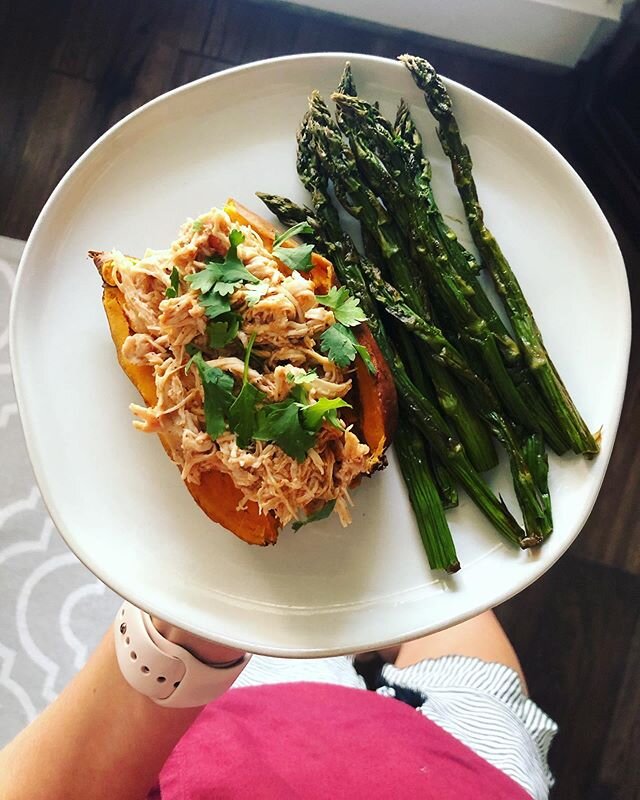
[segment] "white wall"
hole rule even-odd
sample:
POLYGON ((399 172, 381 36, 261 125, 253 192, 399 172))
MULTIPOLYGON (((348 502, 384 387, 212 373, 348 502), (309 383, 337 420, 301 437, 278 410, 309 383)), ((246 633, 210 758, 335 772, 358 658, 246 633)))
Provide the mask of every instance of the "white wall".
POLYGON ((619 20, 624 0, 290 0, 296 4, 367 20, 434 36, 561 65, 575 66, 598 29, 610 29, 612 24, 601 26, 603 20, 619 20))

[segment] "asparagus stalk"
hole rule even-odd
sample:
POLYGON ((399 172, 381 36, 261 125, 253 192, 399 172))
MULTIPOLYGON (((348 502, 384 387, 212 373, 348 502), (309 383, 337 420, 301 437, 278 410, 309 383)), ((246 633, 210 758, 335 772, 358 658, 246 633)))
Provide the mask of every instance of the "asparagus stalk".
POLYGON ((455 548, 430 467, 426 449, 419 435, 406 420, 400 420, 394 442, 398 453, 401 469, 415 515, 423 545, 426 552, 431 569, 443 569, 450 574, 458 571, 460 567, 455 548))
MULTIPOLYGON (((392 339, 400 351, 401 357, 410 379, 423 395, 433 396, 436 390, 423 369, 422 363, 414 357, 414 342, 409 332, 400 324, 396 322, 390 333, 392 339)), ((440 461, 420 432, 414 429, 414 435, 421 437, 429 458, 432 476, 442 503, 445 509, 458 506, 458 495, 452 477, 446 468, 440 461)), ((365 241, 365 258, 362 272, 366 275, 368 261, 379 264, 379 259, 375 259, 367 253, 367 247, 365 241)), ((439 402, 442 406, 442 398, 439 402)))
MULTIPOLYGON (((386 211, 371 192, 363 186, 353 158, 345 146, 326 106, 316 92, 311 98, 311 117, 306 119, 304 125, 314 138, 315 148, 323 148, 320 157, 334 181, 334 187, 341 202, 360 222, 373 239, 382 259, 388 264, 395 283, 411 306, 428 316, 428 299, 419 277, 412 273, 409 257, 404 250, 400 233, 386 211)), ((425 368, 434 384, 439 402, 443 410, 455 426, 472 464, 481 472, 496 466, 497 457, 487 430, 472 411, 463 394, 445 370, 429 358, 425 361, 425 368)))
POLYGON ((457 507, 459 503, 458 493, 451 475, 449 471, 446 467, 440 460, 430 447, 428 452, 432 474, 443 506, 446 509, 457 507))
POLYGON ((468 148, 463 142, 453 111, 450 97, 443 83, 432 66, 426 60, 413 56, 406 55, 399 58, 410 71, 416 84, 424 93, 426 103, 439 125, 438 134, 444 150, 450 160, 455 181, 464 206, 471 233, 485 265, 490 273, 497 291, 503 301, 513 328, 526 357, 528 365, 540 387, 546 402, 569 437, 574 451, 592 457, 598 453, 599 445, 575 406, 544 345, 541 333, 519 283, 497 241, 484 222, 484 218, 472 172, 472 161, 468 148))

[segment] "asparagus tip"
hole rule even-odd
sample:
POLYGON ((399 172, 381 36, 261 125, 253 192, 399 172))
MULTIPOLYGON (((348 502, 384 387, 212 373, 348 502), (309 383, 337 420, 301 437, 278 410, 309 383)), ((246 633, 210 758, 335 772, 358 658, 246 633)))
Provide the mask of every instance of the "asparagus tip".
POLYGON ((341 78, 338 85, 338 90, 344 94, 355 95, 357 94, 355 83, 350 62, 348 60, 345 64, 341 78))

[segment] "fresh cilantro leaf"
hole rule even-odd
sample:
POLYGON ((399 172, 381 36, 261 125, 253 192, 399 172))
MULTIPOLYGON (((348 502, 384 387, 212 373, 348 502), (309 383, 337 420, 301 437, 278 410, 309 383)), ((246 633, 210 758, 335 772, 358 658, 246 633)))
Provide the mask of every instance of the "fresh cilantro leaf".
POLYGON ((377 370, 366 347, 360 344, 352 330, 345 328, 345 332, 353 344, 357 353, 363 361, 369 372, 373 375, 377 374, 377 370))
POLYGON ((226 261, 224 264, 220 265, 223 269, 222 278, 223 282, 230 284, 249 283, 258 283, 259 279, 253 275, 239 262, 239 266, 234 264, 229 266, 226 261))
POLYGON ((251 307, 255 305, 262 297, 266 295, 270 288, 269 282, 261 281, 247 290, 245 297, 248 306, 251 307))
POLYGON ((275 237, 273 244, 274 248, 291 238, 301 233, 309 234, 313 234, 313 228, 306 222, 300 222, 275 237))
POLYGON ((257 404, 264 399, 265 395, 251 383, 247 382, 243 386, 240 392, 229 410, 229 422, 230 428, 236 435, 237 443, 240 448, 246 449, 252 441, 257 425, 257 404))
POLYGON ((317 301, 321 304, 333 310, 336 321, 347 327, 352 327, 366 321, 366 316, 360 306, 358 299, 351 296, 345 286, 339 288, 332 286, 328 294, 316 296, 317 301))
POLYGON ((365 364, 368 371, 371 375, 377 375, 377 369, 374 363, 368 350, 362 345, 358 343, 354 345, 358 354, 365 364))
POLYGON ((303 427, 300 417, 300 404, 291 399, 264 406, 258 413, 257 428, 254 434, 254 439, 274 442, 286 453, 300 462, 304 461, 308 451, 315 443, 315 434, 303 427))
POLYGON ((234 384, 232 376, 216 367, 210 367, 205 361, 201 353, 197 352, 192 357, 192 362, 196 364, 203 384, 204 396, 205 428, 212 440, 218 439, 226 429, 226 416, 235 399, 232 392, 234 384))
POLYGON ((190 355, 190 359, 185 366, 184 371, 185 376, 187 375, 193 363, 200 351, 193 343, 188 343, 185 348, 186 352, 190 355))
POLYGON ((203 221, 199 219, 196 219, 192 224, 192 229, 197 232, 201 231, 203 227, 203 221))
POLYGON ((293 384, 289 395, 294 398, 303 405, 306 405, 310 402, 308 396, 311 383, 319 377, 314 370, 306 373, 295 375, 291 373, 287 374, 287 382, 293 384))
POLYGON ((237 230, 232 230, 230 234, 230 245, 226 255, 222 260, 215 256, 207 258, 204 269, 185 277, 193 289, 198 290, 203 294, 209 293, 213 289, 215 294, 228 295, 232 293, 236 284, 244 282, 256 283, 260 280, 254 276, 244 267, 237 254, 237 247, 244 239, 242 232, 237 230))
POLYGON ((256 283, 260 281, 246 269, 237 254, 237 248, 244 240, 244 235, 241 231, 233 229, 229 234, 230 245, 226 255, 224 261, 220 263, 221 273, 221 278, 224 282, 232 284, 241 282, 256 283))
POLYGON ((292 527, 294 531, 298 531, 300 528, 309 523, 322 520, 328 518, 333 511, 336 503, 335 499, 328 502, 315 512, 308 516, 307 516, 305 520, 297 521, 293 523, 292 527))
POLYGON ((327 329, 320 337, 320 349, 335 365, 341 368, 347 367, 356 357, 357 351, 353 342, 348 333, 348 329, 343 326, 338 322, 327 329))
POLYGON ((209 347, 214 350, 222 349, 224 347, 236 338, 240 327, 240 317, 232 311, 222 316, 217 317, 217 319, 208 323, 206 328, 209 347))
POLYGON ((312 234, 313 230, 307 222, 302 222, 297 224, 275 237, 272 250, 272 254, 288 267, 292 270, 303 272, 309 271, 312 267, 311 254, 314 248, 314 244, 305 244, 295 247, 286 248, 281 245, 285 242, 300 233, 312 234))
POLYGON ((236 435, 238 446, 244 449, 249 446, 257 426, 257 404, 264 399, 265 395, 248 380, 249 358, 256 336, 254 332, 249 340, 245 354, 243 384, 240 392, 229 410, 229 422, 230 428, 236 435))
POLYGON ((376 374, 377 371, 366 348, 359 344, 353 332, 343 325, 337 322, 323 333, 320 338, 320 349, 337 367, 346 368, 359 354, 371 374, 376 374))
POLYGON ((303 385, 295 385, 291 388, 289 396, 292 398, 302 406, 308 405, 308 389, 303 385))
POLYGON ((286 377, 288 382, 296 385, 312 383, 318 376, 315 370, 310 371, 302 374, 287 373, 286 377))
POLYGON ((306 272, 312 269, 312 265, 311 254, 314 248, 314 244, 306 244, 295 247, 291 247, 275 246, 271 253, 290 269, 300 272, 306 272))
POLYGON ((230 302, 228 298, 223 298, 213 292, 207 292, 199 298, 200 305, 204 307, 206 316, 211 320, 215 319, 224 314, 230 312, 231 308, 230 302))
POLYGON ((193 290, 198 290, 203 294, 209 292, 214 285, 220 278, 220 265, 212 264, 197 272, 188 275, 184 278, 190 285, 193 290))
POLYGON ((229 283, 225 281, 218 281, 213 288, 213 292, 221 297, 230 296, 236 288, 236 283, 229 283))
POLYGON ((315 402, 304 407, 301 412, 305 429, 317 432, 325 420, 338 429, 342 429, 343 427, 337 415, 338 408, 352 408, 349 404, 341 398, 336 398, 330 399, 322 397, 315 402))
POLYGON ((308 405, 308 398, 309 384, 318 377, 316 371, 311 371, 301 374, 288 373, 286 376, 288 383, 293 384, 289 395, 302 405, 308 405))
POLYGON ((174 298, 178 296, 180 285, 180 274, 176 266, 174 266, 170 275, 170 286, 167 288, 165 293, 167 298, 174 298))
POLYGON ((230 248, 233 248, 233 253, 235 257, 238 245, 244 242, 244 235, 241 231, 237 229, 233 229, 229 235, 230 244, 230 248))

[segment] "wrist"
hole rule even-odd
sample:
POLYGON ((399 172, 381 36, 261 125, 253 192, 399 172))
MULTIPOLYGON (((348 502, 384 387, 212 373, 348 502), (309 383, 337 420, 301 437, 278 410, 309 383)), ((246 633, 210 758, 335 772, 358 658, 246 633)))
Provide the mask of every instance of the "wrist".
POLYGON ((118 663, 127 682, 140 693, 149 697, 155 702, 166 707, 181 708, 206 705, 229 688, 245 667, 250 657, 239 650, 204 640, 158 619, 154 622, 149 615, 125 600, 116 616, 113 627, 118 663))
POLYGON ((199 637, 156 617, 151 617, 152 624, 161 636, 171 642, 184 648, 196 658, 206 664, 217 665, 226 665, 237 661, 245 655, 245 651, 232 648, 199 637))

